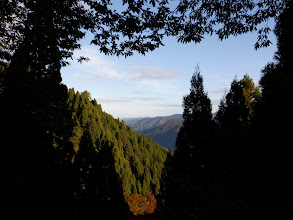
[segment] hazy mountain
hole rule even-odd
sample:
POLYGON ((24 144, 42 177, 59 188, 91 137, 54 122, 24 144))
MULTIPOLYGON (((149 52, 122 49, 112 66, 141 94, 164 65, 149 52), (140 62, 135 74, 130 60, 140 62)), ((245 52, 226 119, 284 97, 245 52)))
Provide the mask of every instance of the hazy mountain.
POLYGON ((175 150, 175 146, 176 138, 180 128, 181 127, 183 122, 182 116, 181 114, 178 114, 174 115, 162 117, 148 118, 129 119, 125 119, 124 122, 135 130, 146 135, 146 136, 151 138, 165 148, 175 150))
POLYGON ((173 119, 179 119, 177 118, 181 119, 183 118, 182 115, 182 114, 174 114, 170 116, 166 116, 166 118, 173 119))

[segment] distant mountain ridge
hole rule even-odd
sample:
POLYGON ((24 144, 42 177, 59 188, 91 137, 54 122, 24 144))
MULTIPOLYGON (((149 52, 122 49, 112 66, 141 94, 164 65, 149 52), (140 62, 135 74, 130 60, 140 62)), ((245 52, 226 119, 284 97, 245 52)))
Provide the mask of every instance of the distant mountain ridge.
POLYGON ((183 122, 183 119, 181 114, 174 114, 174 115, 162 117, 148 118, 129 119, 125 119, 124 123, 132 127, 132 129, 136 131, 144 134, 148 137, 152 139, 163 147, 169 149, 175 150, 175 144, 177 136, 178 133, 183 122))

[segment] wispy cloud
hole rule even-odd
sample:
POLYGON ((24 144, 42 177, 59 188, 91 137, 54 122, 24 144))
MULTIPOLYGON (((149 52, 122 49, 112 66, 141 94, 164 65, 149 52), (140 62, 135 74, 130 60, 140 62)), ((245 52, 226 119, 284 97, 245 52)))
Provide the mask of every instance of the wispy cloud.
POLYGON ((85 47, 82 51, 77 51, 75 55, 77 57, 81 56, 88 57, 91 61, 83 63, 84 69, 87 69, 88 72, 91 72, 92 79, 101 78, 122 81, 145 81, 169 79, 178 77, 177 70, 170 70, 165 68, 161 68, 148 65, 149 66, 126 65, 122 65, 116 62, 110 60, 101 54, 97 53, 97 51, 90 48, 85 47))
POLYGON ((132 100, 125 98, 97 98, 97 101, 102 103, 109 102, 131 102, 132 100))
POLYGON ((82 74, 78 73, 74 73, 73 76, 75 79, 82 79, 84 76, 82 74))
POLYGON ((211 93, 225 93, 229 91, 230 90, 230 86, 228 86, 224 88, 219 88, 211 91, 211 93))
POLYGON ((158 105, 153 105, 151 106, 165 107, 182 107, 182 105, 180 104, 160 104, 158 105))
POLYGON ((157 91, 159 91, 159 93, 169 93, 167 94, 173 93, 177 93, 177 87, 173 84, 167 83, 165 82, 161 82, 157 80, 141 80, 136 82, 139 86, 143 87, 147 87, 155 89, 157 91))
POLYGON ((145 101, 151 101, 158 100, 162 100, 162 98, 158 97, 139 97, 135 96, 137 97, 127 97, 111 98, 97 98, 97 101, 102 103, 117 102, 132 102, 136 100, 145 101))
POLYGON ((130 67, 129 68, 130 72, 132 72, 135 77, 132 79, 135 80, 156 79, 167 79, 179 77, 176 71, 173 71, 161 68, 157 68, 150 66, 132 66, 130 67))
POLYGON ((174 71, 148 66, 133 66, 119 67, 114 64, 109 65, 111 66, 104 66, 102 69, 100 66, 98 70, 97 68, 94 74, 93 79, 98 78, 102 78, 121 81, 137 81, 135 82, 147 81, 166 79, 175 78, 179 75, 174 71))
POLYGON ((139 100, 146 101, 160 100, 162 100, 162 98, 156 97, 142 97, 138 98, 139 100))

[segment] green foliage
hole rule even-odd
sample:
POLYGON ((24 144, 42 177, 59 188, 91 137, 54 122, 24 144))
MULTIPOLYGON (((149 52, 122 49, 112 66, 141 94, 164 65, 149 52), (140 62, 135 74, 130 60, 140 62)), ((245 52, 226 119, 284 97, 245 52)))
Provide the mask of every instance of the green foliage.
MULTIPOLYGON (((142 1, 138 0, 118 2, 109 0, 105 1, 85 0, 62 1, 50 0, 27 1, 23 0, 11 1, 5 0, 0 3, 0 29, 3 36, 0 46, 0 59, 10 59, 12 52, 27 38, 35 31, 46 28, 51 33, 48 41, 52 42, 51 52, 59 46, 60 50, 57 58, 61 64, 66 64, 64 58, 72 57, 72 52, 80 47, 78 40, 84 37, 84 30, 91 31, 94 36, 92 43, 98 46, 101 52, 107 54, 129 56, 136 52, 144 54, 163 45, 162 40, 164 36, 176 36, 179 42, 185 43, 192 42, 200 42, 206 34, 216 34, 221 40, 227 38, 231 35, 237 35, 258 30, 259 36, 255 48, 271 45, 267 34, 271 31, 267 26, 260 29, 259 24, 271 18, 276 19, 284 9, 288 0, 280 1, 265 1, 261 2, 249 1, 224 1, 219 0, 210 2, 202 1, 180 1, 175 4, 169 0, 159 1, 142 1)), ((78 61, 88 60, 84 57, 79 57, 78 61)))
POLYGON ((238 81, 234 79, 231 84, 231 87, 228 93, 224 96, 220 102, 219 109, 216 116, 216 119, 220 127, 226 129, 237 129, 250 128, 251 124, 254 114, 254 108, 256 101, 258 101, 260 97, 260 92, 258 88, 254 86, 253 80, 246 74, 242 80, 238 81))
MULTIPOLYGON (((106 113, 102 111, 101 105, 97 104, 96 100, 92 100, 89 93, 86 91, 81 93, 75 92, 73 88, 68 90, 69 98, 68 103, 71 108, 73 121, 75 125, 74 130, 74 134, 70 139, 74 145, 76 155, 73 160, 74 165, 79 173, 80 178, 79 189, 79 195, 86 198, 90 196, 89 192, 93 192, 88 189, 90 184, 89 180, 90 176, 95 176, 99 179, 102 172, 105 179, 110 178, 112 182, 107 181, 103 184, 114 184, 114 182, 118 182, 122 188, 125 198, 134 193, 138 193, 145 196, 151 191, 155 196, 159 194, 161 174, 167 155, 166 151, 160 146, 145 136, 136 132, 132 131, 130 127, 106 113)), ((105 187, 104 198, 110 198, 114 195, 100 182, 95 184, 98 190, 105 187)))

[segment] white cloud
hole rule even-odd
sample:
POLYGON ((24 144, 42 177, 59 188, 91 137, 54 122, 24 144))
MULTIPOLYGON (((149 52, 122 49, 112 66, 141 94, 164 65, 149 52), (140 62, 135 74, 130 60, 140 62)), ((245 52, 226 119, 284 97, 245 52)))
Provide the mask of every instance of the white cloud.
POLYGON ((211 91, 211 93, 225 93, 229 91, 230 90, 230 86, 228 86, 224 88, 219 88, 211 91))
POLYGON ((91 61, 83 63, 84 69, 92 75, 92 79, 101 78, 113 80, 124 81, 133 81, 137 82, 144 81, 161 80, 174 78, 178 77, 177 71, 169 70, 164 68, 160 68, 151 66, 124 65, 124 66, 107 58, 107 57, 99 53, 95 50, 89 47, 86 47, 79 51, 75 52, 75 57, 83 56, 88 57, 91 61))
POLYGON ((129 102, 133 101, 127 98, 123 98, 121 97, 119 98, 97 98, 97 102, 99 103, 102 102, 100 103, 111 102, 129 102))
POLYGON ((156 97, 140 97, 139 99, 143 101, 149 101, 158 100, 162 100, 162 98, 156 97))
POLYGON ((165 107, 177 107, 175 108, 179 107, 182 107, 182 104, 161 104, 159 105, 153 105, 151 106, 165 107))
POLYGON ((141 81, 137 81, 140 87, 148 87, 152 88, 160 93, 169 93, 167 94, 173 93, 177 93, 178 91, 177 87, 176 86, 169 83, 163 82, 165 83, 155 80, 139 80, 141 81))
POLYGON ((106 65, 97 68, 94 74, 93 79, 98 78, 102 78, 121 81, 135 81, 133 82, 149 81, 167 79, 174 78, 178 76, 178 74, 177 73, 166 69, 162 69, 149 66, 139 66, 141 67, 136 66, 120 67, 114 63, 108 66, 106 65))
POLYGON ((154 79, 165 79, 174 78, 178 77, 178 76, 177 72, 168 70, 167 69, 157 68, 150 66, 132 66, 128 68, 130 69, 129 70, 134 73, 135 78, 134 76, 133 80, 137 80, 154 79))
POLYGON ((82 79, 84 76, 82 74, 78 73, 74 73, 73 76, 75 79, 82 79))
POLYGON ((134 100, 147 101, 162 100, 162 98, 158 97, 127 97, 111 98, 107 98, 104 97, 100 98, 96 98, 98 102, 104 103, 108 102, 106 103, 115 102, 133 102, 134 100))

